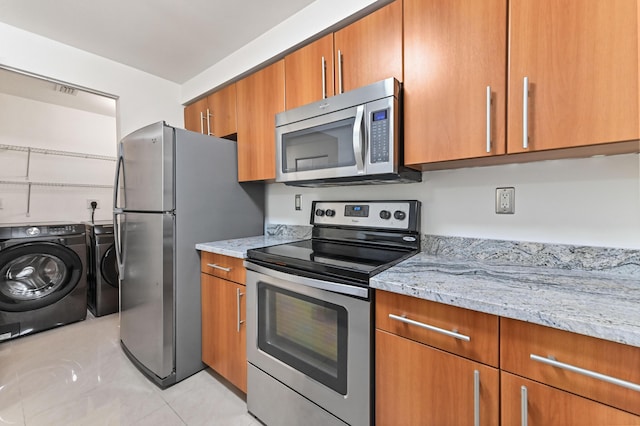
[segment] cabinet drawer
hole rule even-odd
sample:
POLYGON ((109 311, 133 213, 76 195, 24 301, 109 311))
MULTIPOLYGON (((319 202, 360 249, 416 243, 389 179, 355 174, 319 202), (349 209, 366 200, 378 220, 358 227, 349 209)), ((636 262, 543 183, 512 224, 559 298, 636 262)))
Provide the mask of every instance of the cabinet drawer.
POLYGON ((219 277, 245 285, 246 271, 243 265, 243 259, 203 251, 201 254, 201 272, 213 275, 219 277))
POLYGON ((376 294, 376 327, 383 330, 477 361, 493 366, 498 367, 498 316, 491 315, 429 301, 409 296, 378 290, 376 294))
POLYGON ((501 340, 500 344, 501 358, 501 369, 525 377, 640 415, 640 348, 630 346, 525 322, 501 318, 501 340), (610 378, 618 379, 624 382, 616 384, 609 382, 610 378), (636 391, 624 385, 635 385, 636 391))

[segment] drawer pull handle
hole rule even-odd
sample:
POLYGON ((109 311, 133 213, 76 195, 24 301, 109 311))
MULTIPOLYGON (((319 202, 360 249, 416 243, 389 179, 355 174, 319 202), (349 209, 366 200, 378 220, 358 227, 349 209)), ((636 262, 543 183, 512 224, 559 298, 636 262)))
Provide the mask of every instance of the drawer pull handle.
POLYGON ((447 330, 437 327, 409 319, 404 316, 400 316, 392 314, 388 314, 389 318, 405 323, 427 329, 428 330, 443 334, 454 338, 468 342, 470 341, 470 337, 456 332, 447 330))
POLYGON ((233 269, 232 268, 220 266, 220 265, 208 263, 207 266, 217 269, 227 272, 229 272, 233 269))
POLYGON ((596 379, 620 386, 625 388, 640 392, 640 385, 613 377, 564 363, 555 360, 550 357, 544 357, 533 354, 529 354, 531 359, 548 365, 580 374, 596 379))

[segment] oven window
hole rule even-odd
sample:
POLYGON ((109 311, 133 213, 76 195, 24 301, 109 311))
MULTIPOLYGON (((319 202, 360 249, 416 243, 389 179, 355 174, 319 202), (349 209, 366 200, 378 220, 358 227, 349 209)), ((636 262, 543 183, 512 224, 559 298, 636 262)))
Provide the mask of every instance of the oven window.
POLYGON ((347 329, 348 315, 344 307, 313 298, 263 283, 258 283, 258 348, 319 382, 346 396, 347 386, 347 329))
POLYGON ((346 119, 316 127, 284 134, 282 138, 282 171, 286 173, 339 167, 352 166, 356 164, 355 155, 353 147, 353 129, 355 118, 346 119))

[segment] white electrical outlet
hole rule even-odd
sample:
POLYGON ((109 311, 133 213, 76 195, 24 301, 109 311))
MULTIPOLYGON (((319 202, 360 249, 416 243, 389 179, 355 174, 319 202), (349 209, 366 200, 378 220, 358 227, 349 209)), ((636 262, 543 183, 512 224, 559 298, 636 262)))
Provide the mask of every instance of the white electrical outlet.
POLYGON ((100 208, 100 205, 99 200, 95 199, 87 199, 87 209, 91 210, 92 208, 91 203, 94 202, 97 204, 96 210, 100 208))
POLYGON ((496 214, 514 214, 515 210, 515 187, 502 187, 500 188, 496 188, 496 214))

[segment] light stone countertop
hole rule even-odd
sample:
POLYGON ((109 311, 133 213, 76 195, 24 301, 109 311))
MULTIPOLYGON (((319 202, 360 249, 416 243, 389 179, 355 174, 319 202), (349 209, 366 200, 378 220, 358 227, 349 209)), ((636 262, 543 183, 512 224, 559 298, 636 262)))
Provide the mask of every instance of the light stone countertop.
POLYGON ((246 259, 247 250, 292 242, 301 240, 306 238, 299 238, 288 236, 277 236, 263 235, 258 236, 235 239, 196 244, 196 249, 203 251, 220 254, 237 258, 246 259))
POLYGON ((505 317, 529 322, 634 346, 640 347, 640 276, 616 274, 599 271, 588 271, 526 265, 515 266, 485 261, 450 258, 421 253, 373 277, 370 282, 371 287, 505 317))
MULTIPOLYGON (((640 347, 640 251, 474 239, 424 235, 422 252, 373 277, 370 282, 372 288, 389 291, 460 307, 640 347)), ((281 244, 310 238, 310 228, 281 225, 269 225, 266 235, 198 244, 196 249, 244 259, 249 249, 281 244)))

